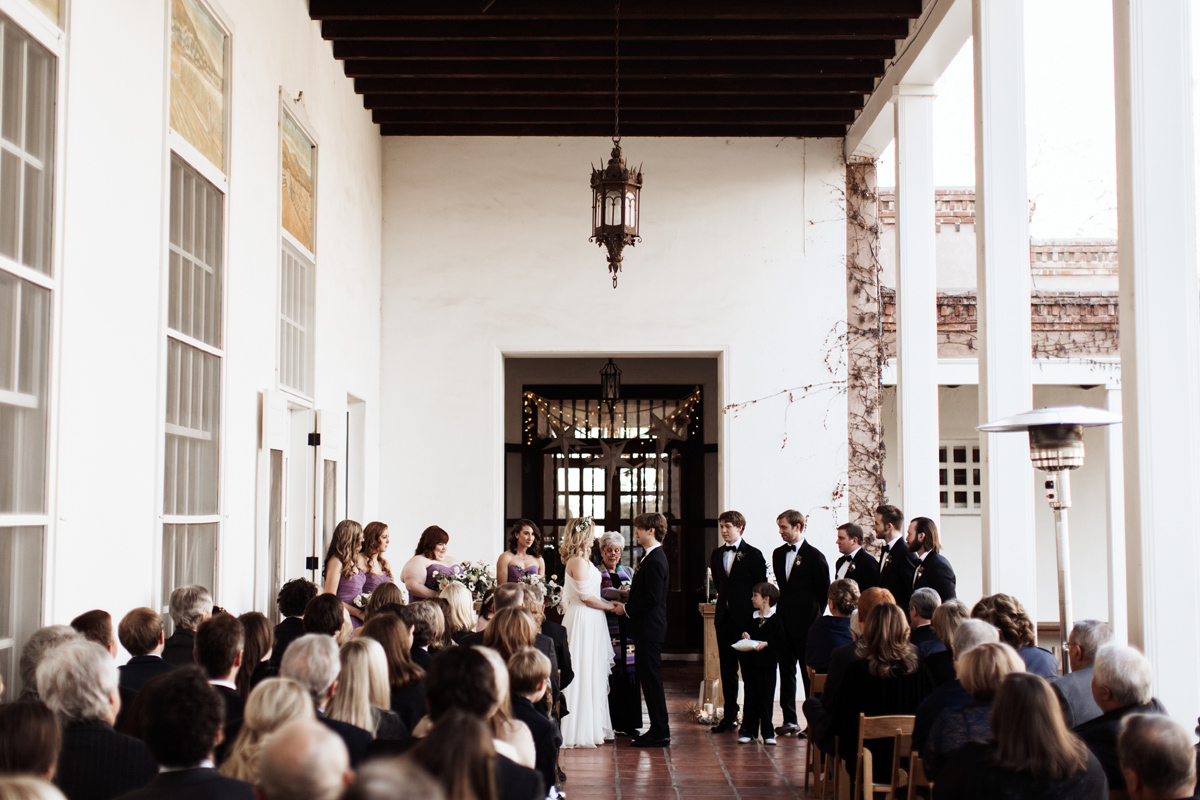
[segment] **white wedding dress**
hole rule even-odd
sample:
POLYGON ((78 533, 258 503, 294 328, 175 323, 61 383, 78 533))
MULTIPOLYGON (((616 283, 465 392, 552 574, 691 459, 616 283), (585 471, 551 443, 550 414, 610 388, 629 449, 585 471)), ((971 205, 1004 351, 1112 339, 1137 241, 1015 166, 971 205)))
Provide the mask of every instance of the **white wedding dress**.
POLYGON ((601 574, 590 562, 587 580, 577 581, 567 574, 563 590, 564 614, 563 624, 566 629, 574 679, 563 691, 568 712, 562 719, 563 747, 596 747, 613 738, 608 701, 608 681, 614 656, 605 612, 585 605, 580 598, 584 596, 600 598, 601 574))

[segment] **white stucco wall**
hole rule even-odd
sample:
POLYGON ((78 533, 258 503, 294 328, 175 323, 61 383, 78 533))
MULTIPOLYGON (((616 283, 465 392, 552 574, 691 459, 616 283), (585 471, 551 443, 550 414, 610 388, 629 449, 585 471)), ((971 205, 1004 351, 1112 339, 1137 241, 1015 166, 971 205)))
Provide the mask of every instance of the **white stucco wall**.
MULTIPOLYGON (((627 252, 619 289, 611 288, 603 253, 588 240, 590 217, 589 165, 608 157, 608 142, 588 139, 396 138, 384 142, 383 312, 380 514, 393 522, 393 559, 409 555, 422 528, 437 523, 451 532, 453 556, 492 559, 501 547, 503 513, 503 356, 716 355, 722 387, 707 409, 836 378, 825 367, 826 336, 845 315, 845 219, 841 201, 844 178, 840 142, 831 140, 625 139, 626 157, 645 166, 641 229, 645 241, 627 252)), ((825 510, 845 469, 845 399, 827 392, 795 403, 785 417, 786 393, 721 418, 721 508, 734 507, 748 516, 747 537, 759 547, 774 547, 779 541, 774 517, 789 506, 812 512, 812 525, 830 526, 840 509, 825 510)))
MULTIPOLYGON (((130 607, 151 604, 160 569, 154 559, 161 509, 162 410, 160 406, 165 338, 160 306, 167 246, 163 207, 169 182, 166 104, 168 66, 166 1, 111 0, 70 4, 67 107, 59 119, 66 135, 64 245, 59 267, 62 276, 61 345, 55 366, 60 391, 55 416, 58 436, 57 505, 48 573, 46 622, 64 622, 89 608, 107 608, 118 620, 130 607)), ((367 475, 363 476, 367 513, 375 511, 377 478, 381 146, 378 132, 301 0, 224 1, 219 8, 232 25, 229 167, 221 488, 224 523, 218 602, 239 613, 253 608, 255 529, 260 392, 275 387, 276 310, 280 235, 279 86, 303 95, 303 111, 319 139, 317 172, 316 407, 345 412, 348 392, 366 400, 367 475)))

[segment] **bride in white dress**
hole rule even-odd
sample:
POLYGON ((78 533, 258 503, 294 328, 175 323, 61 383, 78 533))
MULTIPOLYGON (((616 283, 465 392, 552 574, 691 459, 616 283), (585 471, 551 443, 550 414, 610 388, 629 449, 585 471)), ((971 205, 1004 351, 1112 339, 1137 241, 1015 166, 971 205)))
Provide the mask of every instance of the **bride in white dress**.
POLYGON ((563 591, 564 619, 572 665, 575 675, 574 680, 563 691, 569 713, 562 718, 563 747, 597 747, 613 737, 608 700, 608 681, 613 659, 613 652, 605 612, 613 609, 615 604, 601 598, 601 574, 589 559, 595 537, 594 522, 590 516, 569 521, 560 549, 566 573, 563 591))

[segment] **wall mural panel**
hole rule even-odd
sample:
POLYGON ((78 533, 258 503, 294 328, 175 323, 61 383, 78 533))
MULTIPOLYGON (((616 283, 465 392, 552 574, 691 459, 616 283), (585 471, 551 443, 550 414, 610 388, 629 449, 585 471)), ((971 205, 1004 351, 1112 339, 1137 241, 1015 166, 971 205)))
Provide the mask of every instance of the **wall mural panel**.
POLYGON ((301 244, 311 252, 314 250, 313 239, 313 179, 314 146, 296 122, 285 112, 282 117, 282 225, 301 244))
POLYGON ((170 126, 218 168, 225 170, 225 136, 225 50, 228 37, 206 9, 196 0, 172 0, 170 126))

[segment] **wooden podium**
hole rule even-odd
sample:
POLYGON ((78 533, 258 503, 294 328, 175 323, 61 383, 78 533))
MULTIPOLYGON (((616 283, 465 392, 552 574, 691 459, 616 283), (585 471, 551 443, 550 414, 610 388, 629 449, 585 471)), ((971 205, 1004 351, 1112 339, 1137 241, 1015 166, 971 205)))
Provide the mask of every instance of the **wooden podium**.
POLYGON ((704 676, 700 692, 700 706, 711 702, 715 707, 723 705, 723 699, 719 696, 720 678, 720 671, 717 636, 715 630, 715 604, 709 603, 699 603, 699 610, 703 620, 704 634, 704 676))

